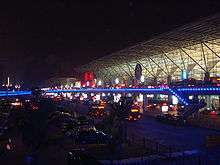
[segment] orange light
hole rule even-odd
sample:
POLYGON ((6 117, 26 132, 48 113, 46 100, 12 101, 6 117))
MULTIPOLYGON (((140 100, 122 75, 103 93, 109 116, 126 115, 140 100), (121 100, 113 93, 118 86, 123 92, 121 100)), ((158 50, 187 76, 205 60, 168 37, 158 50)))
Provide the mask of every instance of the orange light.
POLYGON ((100 104, 102 106, 106 104, 104 101, 101 101, 100 104))
POLYGON ((20 102, 14 102, 12 103, 11 104, 11 105, 16 106, 22 106, 22 103, 20 102))

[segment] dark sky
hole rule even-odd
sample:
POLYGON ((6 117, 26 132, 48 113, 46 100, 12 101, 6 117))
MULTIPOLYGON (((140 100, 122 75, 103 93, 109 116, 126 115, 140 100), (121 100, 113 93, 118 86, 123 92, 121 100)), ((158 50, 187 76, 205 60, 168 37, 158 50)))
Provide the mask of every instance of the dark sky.
POLYGON ((178 0, 174 1, 166 0, 160 1, 152 0, 102 0, 98 1, 94 0, 86 1, 69 0, 33 1, 30 0, 26 2, 17 0, 17 2, 10 1, 0 4, 0 74, 1 82, 9 75, 18 82, 26 84, 36 84, 48 78, 55 76, 60 76, 73 75, 73 68, 89 62, 93 60, 141 41, 149 39, 161 33, 168 31, 185 24, 213 14, 220 10, 220 2, 211 0, 207 1, 198 0, 194 1, 178 0))

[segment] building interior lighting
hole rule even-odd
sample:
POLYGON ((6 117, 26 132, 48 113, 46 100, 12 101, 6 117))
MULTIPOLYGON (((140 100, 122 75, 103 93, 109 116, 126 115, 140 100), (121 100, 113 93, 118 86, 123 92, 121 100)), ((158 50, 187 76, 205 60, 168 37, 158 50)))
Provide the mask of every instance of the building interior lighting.
POLYGON ((145 80, 145 77, 142 75, 141 74, 140 80, 143 84, 145 80))
POLYGON ((102 84, 102 81, 100 79, 97 84, 99 86, 103 85, 102 84))
POLYGON ((115 84, 119 84, 119 79, 117 77, 115 80, 115 84))

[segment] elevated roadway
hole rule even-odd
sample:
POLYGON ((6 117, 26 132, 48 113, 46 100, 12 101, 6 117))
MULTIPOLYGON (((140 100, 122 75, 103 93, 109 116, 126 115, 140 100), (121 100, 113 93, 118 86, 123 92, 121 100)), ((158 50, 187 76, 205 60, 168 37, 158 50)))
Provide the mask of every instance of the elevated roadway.
MULTIPOLYGON (((108 88, 92 88, 72 89, 58 89, 46 90, 43 92, 48 93, 133 93, 152 94, 161 94, 174 95, 178 98, 181 103, 185 105, 189 105, 190 103, 187 97, 189 95, 220 95, 220 87, 214 86, 211 86, 207 87, 163 87, 143 88, 145 87, 139 88, 123 88, 119 89, 113 88, 112 89, 108 88)), ((20 96, 21 95, 31 95, 33 91, 0 91, 0 97, 20 96)))

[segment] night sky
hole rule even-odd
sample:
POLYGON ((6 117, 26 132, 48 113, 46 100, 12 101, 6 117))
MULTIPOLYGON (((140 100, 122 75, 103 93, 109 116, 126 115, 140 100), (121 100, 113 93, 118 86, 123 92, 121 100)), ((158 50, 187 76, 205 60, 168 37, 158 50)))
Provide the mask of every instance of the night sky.
POLYGON ((17 0, 17 2, 9 1, 0 4, 0 77, 0 81, 5 81, 7 74, 16 81, 26 85, 36 85, 45 80, 51 77, 58 76, 74 76, 73 68, 89 62, 93 60, 141 41, 149 39, 157 35, 168 31, 185 24, 216 13, 220 10, 220 3, 218 0, 214 1, 210 0, 205 1, 199 0, 194 1, 178 0, 174 1, 166 0, 160 1, 122 0, 102 0, 98 1, 94 0, 87 1, 83 0, 79 1, 73 0, 61 1, 52 0, 49 2, 45 1, 32 1, 30 0, 26 2, 17 0))

